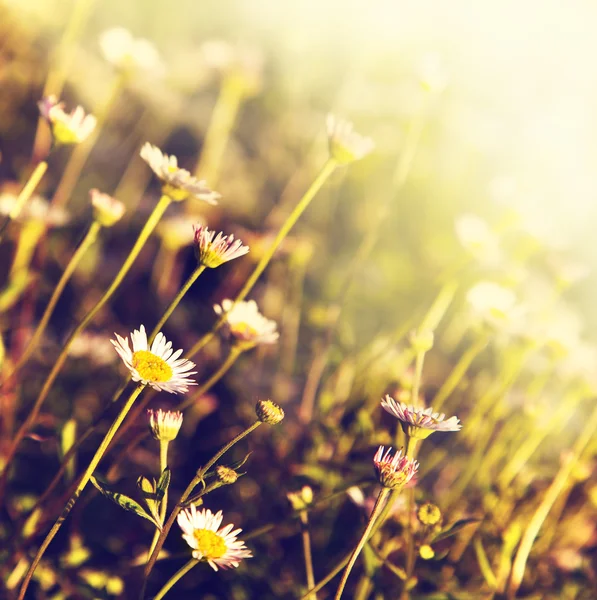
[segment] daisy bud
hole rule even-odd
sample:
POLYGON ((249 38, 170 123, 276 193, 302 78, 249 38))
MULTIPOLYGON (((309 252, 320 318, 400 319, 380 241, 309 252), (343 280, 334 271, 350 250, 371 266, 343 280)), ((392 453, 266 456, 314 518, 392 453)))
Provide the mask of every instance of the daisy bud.
POLYGON ((122 217, 125 211, 125 207, 123 203, 107 194, 102 193, 95 189, 91 189, 90 192, 94 219, 104 227, 110 227, 117 223, 122 217))
POLYGON ((326 119, 330 156, 340 164, 348 164, 362 158, 371 152, 374 147, 374 143, 371 138, 362 136, 354 131, 352 123, 339 118, 332 114, 329 114, 326 119))
POLYGON ((215 235, 215 231, 211 231, 206 227, 201 225, 194 227, 195 252, 198 262, 208 268, 215 268, 224 263, 249 253, 249 247, 242 244, 241 240, 234 239, 234 235, 225 236, 221 232, 215 235))
POLYGON ((417 516, 420 522, 424 525, 435 525, 440 522, 441 516, 441 512, 439 508, 435 505, 428 502, 420 506, 417 516))
POLYGON ((216 469, 216 474, 218 481, 225 485, 229 485, 235 483, 238 478, 238 473, 234 470, 230 468, 223 466, 218 466, 216 469))
POLYGON ((154 410, 150 409, 147 412, 149 417, 150 425, 154 438, 159 441, 169 442, 174 440, 177 436, 182 424, 183 416, 181 412, 177 411, 164 411, 161 409, 154 410))
POLYGON ((429 330, 420 331, 414 330, 410 336, 410 341, 413 349, 416 353, 429 351, 433 347, 434 339, 434 335, 433 331, 429 330))
POLYGON ((433 558, 435 556, 435 552, 434 551, 430 545, 425 544, 420 547, 419 552, 420 557, 425 560, 429 560, 433 558))
POLYGON ((255 409, 258 421, 272 425, 276 425, 284 419, 285 414, 282 408, 271 400, 259 400, 256 405, 255 409))
POLYGON ((304 486, 301 490, 297 492, 291 492, 287 494, 287 497, 292 506, 293 510, 305 510, 308 506, 312 504, 313 500, 313 489, 309 486, 304 486))
POLYGON ((384 447, 380 446, 374 457, 374 465, 377 472, 379 482, 385 487, 392 489, 403 488, 413 477, 418 470, 419 462, 402 455, 401 449, 392 457, 390 448, 384 453, 384 447))

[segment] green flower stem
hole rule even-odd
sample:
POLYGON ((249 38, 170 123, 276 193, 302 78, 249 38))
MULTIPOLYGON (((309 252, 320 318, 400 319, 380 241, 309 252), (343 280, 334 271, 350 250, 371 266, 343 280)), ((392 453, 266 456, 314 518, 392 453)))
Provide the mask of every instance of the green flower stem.
POLYGON ((195 559, 192 559, 189 561, 171 577, 154 598, 154 600, 162 600, 170 589, 185 575, 194 567, 201 562, 195 559))
POLYGON ((211 467, 231 448, 237 443, 261 425, 261 421, 256 421, 219 450, 205 465, 198 470, 195 476, 183 493, 180 498, 163 527, 155 547, 148 561, 144 571, 145 582, 144 587, 146 586, 148 579, 167 536, 179 513, 196 486, 203 481, 206 474, 211 467))
POLYGON ((108 431, 70 498, 66 504, 61 514, 44 540, 32 562, 26 574, 19 592, 18 600, 24 600, 27 589, 34 572, 45 552, 57 533, 89 481, 115 434, 136 400, 146 386, 142 383, 137 386, 128 399, 108 431))
POLYGON ((29 179, 19 194, 15 203, 11 210, 0 227, 0 242, 3 238, 3 235, 6 229, 11 222, 18 217, 27 201, 28 201, 40 182, 48 167, 48 163, 44 160, 37 164, 29 179))
POLYGON ((73 331, 65 343, 52 369, 47 377, 36 401, 30 411, 28 416, 16 434, 7 453, 4 470, 0 479, 0 497, 2 497, 6 484, 10 465, 20 443, 34 424, 39 413, 40 409, 63 365, 67 358, 70 346, 74 340, 87 326, 113 295, 129 270, 152 232, 172 200, 168 196, 163 195, 151 214, 130 253, 110 286, 96 304, 73 331))
MULTIPOLYGON (((161 439, 159 443, 160 449, 160 476, 164 472, 168 465, 167 462, 167 458, 169 442, 161 439)), ((166 489, 160 504, 160 523, 163 525, 167 508, 168 490, 166 489)), ((157 542, 160 531, 156 528, 148 554, 148 558, 150 557, 157 542)))
POLYGON ((570 455, 565 459, 547 492, 543 494, 541 502, 532 516, 522 536, 513 564, 506 595, 508 600, 514 600, 521 584, 529 555, 535 540, 542 526, 559 496, 566 487, 569 477, 595 432, 597 428, 597 405, 588 419, 584 428, 577 438, 570 455))
MULTIPOLYGON (((308 511, 304 510, 300 512, 302 538, 307 584, 308 589, 312 589, 315 585, 312 556, 310 535, 309 532, 309 528, 308 511)), ((308 596, 308 600, 317 600, 317 594, 314 592, 308 596)))
MULTIPOLYGON (((318 192, 337 167, 337 163, 334 159, 329 158, 311 185, 283 224, 271 245, 261 258, 254 270, 234 300, 234 304, 244 300, 268 265, 275 252, 318 192)), ((199 339, 186 356, 191 357, 201 350, 213 337, 226 320, 225 312, 216 322, 210 331, 199 339)))
POLYGON ((8 378, 22 367, 27 361, 31 354, 35 349, 48 324, 57 303, 68 282, 88 249, 94 244, 102 227, 99 222, 93 221, 88 230, 87 233, 67 265, 52 295, 35 332, 17 363, 8 378))
POLYGON ((171 302, 159 321, 156 325, 149 337, 150 344, 154 339, 158 332, 160 332, 162 328, 180 302, 193 284, 206 268, 204 265, 199 265, 189 277, 176 296, 171 302))
POLYGON ((308 590, 305 594, 301 596, 299 600, 309 600, 312 594, 316 593, 322 589, 326 585, 347 565, 352 555, 352 551, 345 555, 325 577, 317 584, 312 588, 308 590))
POLYGON ((371 533, 372 533, 375 522, 380 515, 381 514, 384 503, 390 492, 389 488, 383 487, 380 492, 364 532, 360 539, 351 556, 343 574, 342 578, 336 593, 334 600, 340 600, 345 586, 351 571, 360 553, 371 533))
POLYGON ((445 401, 453 392, 461 381, 470 366, 475 359, 486 347, 489 341, 487 335, 481 335, 475 341, 461 356, 457 363, 436 394, 433 400, 432 405, 435 412, 439 412, 445 401))

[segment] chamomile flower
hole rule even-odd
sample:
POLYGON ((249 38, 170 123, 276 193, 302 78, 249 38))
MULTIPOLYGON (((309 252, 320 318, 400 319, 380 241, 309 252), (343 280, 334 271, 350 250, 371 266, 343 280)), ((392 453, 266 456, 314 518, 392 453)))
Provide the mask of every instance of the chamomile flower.
POLYGON ((206 561, 216 571, 220 568, 225 569, 238 567, 242 559, 251 558, 253 554, 246 547, 243 541, 237 540, 237 535, 243 530, 239 529, 232 531, 234 525, 230 524, 220 529, 222 519, 222 510, 214 514, 208 509, 197 510, 194 504, 188 509, 181 511, 177 517, 177 521, 183 532, 183 537, 193 550, 192 555, 195 559, 206 561))
POLYGON ((199 263, 209 268, 215 268, 224 263, 249 253, 249 247, 243 245, 241 240, 235 239, 233 234, 226 236, 221 232, 215 235, 215 231, 211 231, 203 225, 199 225, 194 227, 195 254, 199 263))
POLYGON ((394 416, 400 421, 403 431, 411 437, 419 439, 425 439, 435 431, 451 432, 460 430, 462 426, 458 418, 454 416, 444 421, 446 415, 442 413, 434 413, 431 407, 425 409, 415 408, 402 402, 398 402, 387 394, 381 403, 384 410, 394 416))
POLYGON ((236 341, 249 347, 252 347, 259 344, 271 344, 276 342, 279 336, 277 329, 277 324, 273 321, 266 318, 259 311, 255 300, 245 301, 241 301, 234 304, 230 299, 224 299, 221 305, 214 305, 214 311, 219 315, 225 315, 226 319, 225 326, 230 336, 236 341))
POLYGON ((174 440, 177 436, 181 427, 183 420, 183 414, 179 411, 165 411, 161 409, 154 410, 149 408, 147 412, 149 419, 149 425, 153 436, 156 440, 169 442, 174 440))
POLYGON ((167 342, 165 337, 161 332, 157 334, 150 347, 145 329, 142 324, 139 329, 131 333, 132 352, 127 339, 115 334, 117 339, 111 341, 130 373, 133 380, 149 385, 155 390, 173 393, 188 392, 188 385, 196 385, 196 382, 187 377, 196 373, 190 370, 195 367, 194 363, 180 357, 182 350, 172 351, 172 342, 167 342))
POLYGON ((390 447, 384 454, 384 447, 380 445, 373 459, 379 482, 385 487, 393 489, 400 488, 407 484, 417 472, 419 465, 417 461, 402 455, 402 450, 400 450, 392 457, 390 447))
POLYGON ((162 153, 160 149, 147 142, 140 151, 140 155, 163 183, 162 192, 175 201, 183 201, 192 196, 212 204, 216 204, 220 194, 208 188, 205 181, 197 179, 186 170, 178 167, 177 158, 162 153))
POLYGON ((110 227, 117 223, 122 217, 125 211, 125 207, 123 203, 109 195, 98 191, 97 189, 91 189, 90 194, 94 215, 94 219, 100 223, 104 227, 110 227))
POLYGON ((347 164, 360 159, 364 157, 372 151, 374 147, 374 143, 372 139, 361 135, 354 131, 353 124, 348 121, 338 118, 332 114, 328 114, 326 122, 330 154, 339 164, 347 164))
POLYGON ((77 144, 82 142, 89 137, 96 127, 97 119, 91 114, 86 115, 84 110, 81 106, 77 106, 70 114, 64 111, 64 103, 58 102, 56 96, 52 95, 45 98, 38 103, 41 116, 50 124, 55 143, 61 145, 77 144))
POLYGON ((122 70, 141 69, 153 72, 162 72, 163 66, 158 51, 150 41, 142 38, 134 38, 130 31, 121 27, 116 27, 107 30, 102 33, 99 38, 99 44, 105 59, 117 68, 122 70))

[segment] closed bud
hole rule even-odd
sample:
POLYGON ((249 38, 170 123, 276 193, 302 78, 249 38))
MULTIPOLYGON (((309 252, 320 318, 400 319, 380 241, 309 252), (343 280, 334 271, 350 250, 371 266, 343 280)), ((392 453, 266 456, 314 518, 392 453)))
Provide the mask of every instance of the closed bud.
POLYGON ((218 466, 216 469, 216 474, 218 481, 225 485, 229 485, 235 483, 238 478, 238 473, 234 470, 230 468, 223 466, 218 466))
POLYGON ((261 422, 273 425, 277 424, 283 420, 285 415, 282 408, 271 400, 259 400, 256 405, 255 409, 257 418, 261 422))

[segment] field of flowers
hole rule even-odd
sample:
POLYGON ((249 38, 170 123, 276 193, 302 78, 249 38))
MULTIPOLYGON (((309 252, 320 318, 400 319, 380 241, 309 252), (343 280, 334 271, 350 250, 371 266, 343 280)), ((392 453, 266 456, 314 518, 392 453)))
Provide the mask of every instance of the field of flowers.
MULTIPOLYGON (((418 10, 389 2, 310 2, 286 10, 268 0, 227 2, 125 3, 74 0, 51 7, 41 0, 0 2, 0 598, 8 600, 126 599, 353 600, 589 600, 597 598, 597 356, 591 224, 597 212, 559 197, 559 180, 581 171, 586 141, 570 110, 568 124, 584 141, 574 162, 539 126, 559 113, 527 107, 522 82, 535 64, 513 33, 508 46, 521 68, 519 96, 500 78, 492 89, 463 83, 466 64, 448 35, 437 39, 422 27, 418 10)), ((594 197, 597 185, 588 159, 583 188, 570 183, 570 195, 594 197)), ((479 38, 492 29, 480 11, 470 16, 479 38)), ((529 95, 538 94, 549 70, 538 64, 529 95)), ((458 20, 445 22, 460 40, 458 20)))

